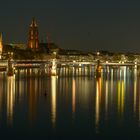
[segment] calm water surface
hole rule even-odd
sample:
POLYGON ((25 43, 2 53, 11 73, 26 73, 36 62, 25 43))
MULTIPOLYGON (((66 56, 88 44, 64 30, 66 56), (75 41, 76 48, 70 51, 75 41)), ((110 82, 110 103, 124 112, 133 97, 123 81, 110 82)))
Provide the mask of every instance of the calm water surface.
POLYGON ((63 139, 76 139, 80 138, 87 139, 109 138, 114 139, 114 138, 129 139, 140 138, 140 79, 139 70, 123 67, 119 69, 111 69, 110 72, 102 72, 101 77, 91 76, 66 76, 50 77, 36 73, 32 70, 22 70, 12 77, 7 77, 6 73, 0 73, 0 139, 63 139))

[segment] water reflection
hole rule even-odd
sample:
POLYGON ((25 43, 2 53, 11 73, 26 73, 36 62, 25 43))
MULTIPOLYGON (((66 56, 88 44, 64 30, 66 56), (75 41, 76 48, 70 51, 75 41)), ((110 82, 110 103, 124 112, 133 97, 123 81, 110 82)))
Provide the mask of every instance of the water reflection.
POLYGON ((139 125, 140 127, 140 93, 138 89, 139 86, 140 88, 138 76, 138 71, 135 67, 134 72, 134 92, 133 90, 134 93, 133 104, 134 116, 137 117, 138 115, 139 125))
POLYGON ((113 96, 114 92, 114 88, 113 84, 114 82, 114 78, 113 69, 111 69, 111 81, 110 85, 111 91, 110 90, 111 95, 110 93, 111 99, 111 105, 113 105, 113 100, 114 94, 113 96))
POLYGON ((99 77, 98 79, 97 77, 96 84, 96 99, 95 112, 95 118, 96 130, 97 134, 99 131, 99 126, 100 122, 99 124, 100 120, 100 108, 101 94, 101 77, 99 77))
POLYGON ((4 84, 3 79, 3 73, 0 73, 0 80, 2 81, 0 85, 0 114, 2 112, 3 102, 3 93, 4 87, 3 89, 4 84))
POLYGON ((52 76, 51 79, 51 117, 53 129, 55 127, 56 123, 56 83, 57 77, 56 76, 52 76))
POLYGON ((12 77, 7 77, 7 120, 8 124, 12 124, 13 120, 14 105, 15 103, 15 79, 12 75, 12 77))
POLYGON ((136 105, 137 91, 137 69, 134 69, 134 113, 136 113, 136 105))
MULTIPOLYGON (((29 117, 29 120, 31 124, 31 125, 35 122, 37 113, 37 105, 38 101, 37 103, 38 99, 38 93, 37 91, 38 87, 37 83, 38 83, 37 79, 34 75, 33 77, 27 77, 27 88, 28 102, 29 117)), ((33 70, 29 69, 29 73, 32 74, 33 74, 33 70)))
POLYGON ((75 78, 73 78, 72 81, 72 108, 73 120, 75 116, 76 102, 75 104, 76 100, 76 96, 75 94, 76 90, 76 87, 75 78))
POLYGON ((124 110, 124 105, 125 97, 126 83, 126 67, 122 67, 119 72, 120 74, 119 73, 118 87, 118 111, 121 116, 123 116, 124 110))
POLYGON ((108 101, 109 91, 108 86, 109 86, 108 82, 109 78, 109 75, 107 75, 107 79, 105 85, 106 83, 105 87, 106 91, 105 89, 105 106, 106 118, 107 120, 108 110, 108 101))
MULTIPOLYGON (((20 71, 16 76, 16 84, 14 77, 8 77, 0 75, 0 82, 3 84, 0 84, 0 119, 1 125, 5 120, 8 124, 13 124, 11 128, 17 129, 17 123, 21 130, 21 131, 25 131, 26 134, 31 131, 36 132, 40 135, 45 131, 49 133, 53 132, 54 136, 57 132, 57 135, 65 129, 66 134, 70 135, 70 133, 74 135, 80 134, 81 137, 83 131, 84 133, 92 136, 96 133, 99 135, 104 131, 105 136, 111 130, 115 135, 117 130, 123 132, 132 132, 133 129, 139 131, 140 117, 140 94, 139 89, 140 85, 139 83, 140 77, 138 77, 138 69, 122 67, 117 68, 111 67, 107 73, 102 73, 100 77, 77 77, 71 74, 71 77, 59 77, 58 82, 55 76, 50 77, 40 76, 36 71, 29 69, 31 70, 20 71), (34 127, 27 128, 32 121, 34 127), (44 92, 47 88, 47 96, 44 97, 44 92), (23 123, 25 123, 25 128, 23 127, 23 123), (29 111, 27 115, 25 111, 29 111), (30 118, 30 122, 28 121, 28 117, 30 118), (45 124, 47 119, 47 125, 45 124), (129 124, 132 127, 128 127, 129 124), (26 133, 25 129, 28 131, 26 133), (13 121, 13 117, 15 121, 13 121)), ((78 72, 82 74, 86 73, 86 69, 80 70, 78 72)), ((74 75, 78 70, 78 69, 73 72, 74 75)), ((4 126, 6 132, 7 130, 7 126, 4 126)), ((67 67, 66 72, 69 73, 68 69, 67 67)), ((72 71, 72 67, 70 70, 72 71)))

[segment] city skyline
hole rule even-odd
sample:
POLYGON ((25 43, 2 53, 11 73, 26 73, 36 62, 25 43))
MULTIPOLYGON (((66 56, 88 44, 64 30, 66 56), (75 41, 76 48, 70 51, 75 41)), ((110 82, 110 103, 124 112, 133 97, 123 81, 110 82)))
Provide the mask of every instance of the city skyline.
POLYGON ((12 2, 6 1, 1 1, 1 11, 0 15, 1 21, 0 26, 0 30, 3 34, 3 39, 4 43, 23 43, 27 44, 28 40, 28 28, 30 24, 32 17, 35 17, 39 26, 39 40, 46 40, 46 37, 49 36, 50 40, 56 43, 60 47, 66 49, 74 49, 87 51, 106 50, 111 51, 140 52, 140 16, 139 18, 140 9, 139 11, 140 2, 133 1, 131 3, 125 0, 114 2, 108 0, 104 2, 103 0, 93 2, 89 0, 85 1, 73 1, 69 2, 63 1, 44 1, 46 0, 38 1, 32 1, 34 0, 26 1, 21 1, 13 0, 12 2))

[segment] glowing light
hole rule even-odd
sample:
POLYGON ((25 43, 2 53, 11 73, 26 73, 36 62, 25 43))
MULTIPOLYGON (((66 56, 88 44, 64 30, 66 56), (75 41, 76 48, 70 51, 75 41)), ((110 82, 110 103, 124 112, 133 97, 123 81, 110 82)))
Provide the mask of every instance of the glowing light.
POLYGON ((113 75, 113 69, 111 69, 111 103, 113 103, 113 96, 114 98, 113 94, 114 90, 113 87, 114 89, 113 82, 114 82, 113 75))
POLYGON ((118 82, 118 112, 120 112, 120 79, 118 82))
POLYGON ((58 52, 53 52, 54 55, 58 54, 56 53, 58 52))
POLYGON ((137 96, 136 98, 137 88, 137 69, 134 69, 134 114, 136 111, 136 100, 137 96))
POLYGON ((52 106, 51 107, 51 115, 52 119, 51 117, 52 122, 52 126, 55 127, 56 121, 56 77, 52 76, 54 77, 51 77, 51 100, 52 98, 51 103, 52 106))
POLYGON ((51 75, 53 76, 57 75, 56 72, 56 66, 57 68, 55 59, 53 59, 52 64, 51 75))
POLYGON ((106 84, 106 88, 105 101, 105 107, 106 113, 107 115, 108 109, 108 80, 107 78, 106 84))
POLYGON ((12 124, 13 118, 14 105, 15 101, 15 85, 14 78, 12 77, 8 77, 7 93, 7 120, 9 124, 12 124))
POLYGON ((95 115, 96 113, 95 117, 96 116, 95 122, 96 126, 96 130, 97 134, 99 130, 99 126, 100 114, 100 101, 101 87, 101 78, 99 78, 98 80, 97 78, 96 85, 96 108, 95 106, 96 110, 95 115))
POLYGON ((72 82, 72 112, 74 117, 75 111, 75 104, 76 106, 75 102, 75 98, 76 98, 75 94, 76 88, 75 83, 75 79, 73 79, 72 82))
POLYGON ((81 67, 82 65, 80 62, 79 66, 81 67))
POLYGON ((100 52, 97 52, 97 55, 100 55, 100 52))
POLYGON ((124 81, 122 81, 122 89, 121 102, 121 113, 125 112, 124 111, 124 81))
MULTIPOLYGON (((124 99, 126 99, 124 98, 125 97, 125 82, 127 82, 125 81, 125 71, 124 71, 124 75, 123 76, 124 76, 124 79, 122 79, 122 77, 121 77, 121 71, 120 71, 120 80, 118 81, 118 111, 120 114, 123 115, 123 112, 124 112, 124 99)), ((125 70, 125 69, 124 69, 125 70)))

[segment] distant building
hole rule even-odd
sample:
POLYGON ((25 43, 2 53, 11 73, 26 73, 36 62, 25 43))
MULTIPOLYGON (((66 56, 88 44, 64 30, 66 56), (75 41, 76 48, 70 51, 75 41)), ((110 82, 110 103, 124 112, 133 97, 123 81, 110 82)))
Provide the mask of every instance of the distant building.
POLYGON ((9 43, 11 44, 6 44, 8 45, 15 49, 19 49, 24 50, 26 49, 26 45, 21 43, 9 43))
POLYGON ((33 19, 29 29, 29 33, 28 44, 28 48, 36 50, 39 48, 39 37, 38 26, 34 18, 33 19))
POLYGON ((39 51, 43 52, 44 53, 49 53, 48 43, 45 43, 41 42, 43 43, 39 43, 39 51))
POLYGON ((49 49, 50 53, 54 53, 58 54, 61 49, 62 48, 60 48, 54 43, 49 43, 49 49))
POLYGON ((3 47, 2 34, 0 36, 0 60, 2 57, 3 47))
POLYGON ((91 56, 88 52, 84 52, 77 50, 61 50, 58 55, 59 55, 59 58, 68 61, 66 60, 74 61, 72 60, 79 61, 88 61, 92 59, 92 54, 91 56))
POLYGON ((3 53, 14 52, 12 51, 19 50, 25 50, 26 49, 26 45, 24 44, 18 43, 14 44, 16 43, 10 43, 8 44, 3 44, 3 53))
POLYGON ((58 54, 58 52, 62 50, 62 49, 57 46, 56 44, 51 42, 52 43, 48 43, 43 42, 39 43, 39 47, 38 51, 45 53, 54 53, 54 52, 58 54))

